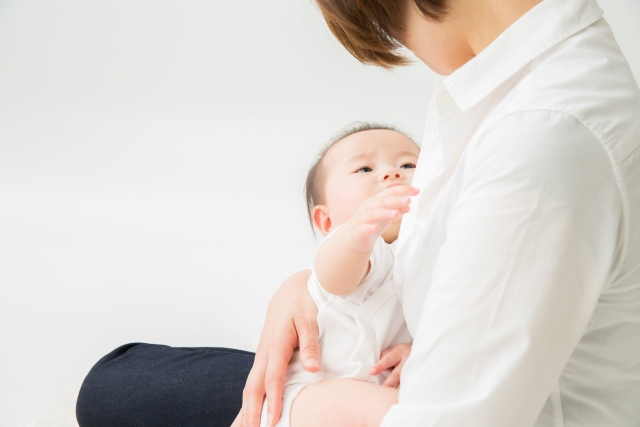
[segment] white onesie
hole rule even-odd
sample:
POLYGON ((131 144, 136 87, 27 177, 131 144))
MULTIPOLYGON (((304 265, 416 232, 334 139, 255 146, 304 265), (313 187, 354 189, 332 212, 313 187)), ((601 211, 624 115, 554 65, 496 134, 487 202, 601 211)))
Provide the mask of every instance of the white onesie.
MULTIPOLYGON (((375 245, 370 259, 371 265, 369 271, 357 289, 352 293, 343 297, 333 295, 326 292, 319 282, 314 269, 308 282, 308 290, 318 308, 319 343, 321 352, 321 370, 315 374, 305 370, 300 363, 299 352, 295 351, 288 366, 283 394, 282 415, 276 427, 289 427, 291 405, 296 396, 305 386, 324 379, 335 378, 346 378, 382 384, 391 371, 386 371, 376 376, 371 376, 368 371, 379 359, 382 351, 399 343, 411 343, 411 337, 406 326, 401 305, 393 283, 394 244, 389 245, 380 237, 375 245)), ((267 403, 265 399, 262 413, 261 427, 267 427, 267 403)))

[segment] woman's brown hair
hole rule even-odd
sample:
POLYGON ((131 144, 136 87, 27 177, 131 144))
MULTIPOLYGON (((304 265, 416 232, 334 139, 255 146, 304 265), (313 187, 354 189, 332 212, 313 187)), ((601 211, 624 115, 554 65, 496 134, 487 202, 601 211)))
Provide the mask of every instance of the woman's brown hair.
MULTIPOLYGON (((404 32, 403 13, 404 0, 315 0, 330 30, 342 45, 357 59, 362 63, 380 66, 388 69, 396 66, 407 65, 410 61, 405 57, 397 52, 401 45, 398 40, 404 32)), ((441 21, 446 13, 449 0, 413 0, 416 6, 426 19, 441 21)))

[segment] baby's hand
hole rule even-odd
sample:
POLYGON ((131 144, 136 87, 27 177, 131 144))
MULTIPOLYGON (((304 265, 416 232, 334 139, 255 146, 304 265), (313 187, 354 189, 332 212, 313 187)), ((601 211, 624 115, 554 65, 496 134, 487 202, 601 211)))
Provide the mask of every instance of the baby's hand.
POLYGON ((398 185, 386 189, 367 199, 362 202, 348 223, 350 228, 351 242, 353 249, 359 252, 364 252, 371 251, 376 241, 391 223, 394 220, 409 211, 410 197, 418 194, 419 190, 407 185, 398 185))
POLYGON ((404 364, 410 354, 411 346, 410 344, 399 344, 382 352, 380 361, 373 366, 370 370, 370 375, 377 375, 381 372, 387 369, 394 368, 390 375, 386 379, 382 385, 394 388, 398 386, 400 382, 400 375, 404 364))

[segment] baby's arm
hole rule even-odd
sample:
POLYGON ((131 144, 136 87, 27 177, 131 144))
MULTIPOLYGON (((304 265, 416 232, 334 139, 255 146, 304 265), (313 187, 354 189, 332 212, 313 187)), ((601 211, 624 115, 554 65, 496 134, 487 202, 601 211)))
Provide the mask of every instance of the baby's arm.
POLYGON ((409 186, 401 185, 386 189, 362 202, 351 219, 344 224, 325 242, 320 246, 314 260, 316 274, 320 283, 327 292, 336 295, 347 295, 354 291, 368 272, 370 256, 377 240, 394 219, 409 211, 410 196, 417 194, 417 190, 409 186))
POLYGON ((351 246, 350 241, 352 231, 346 224, 336 232, 334 235, 320 246, 316 254, 314 262, 316 274, 320 283, 327 292, 336 295, 347 295, 355 290, 367 273, 372 249, 361 251, 356 250, 351 246))

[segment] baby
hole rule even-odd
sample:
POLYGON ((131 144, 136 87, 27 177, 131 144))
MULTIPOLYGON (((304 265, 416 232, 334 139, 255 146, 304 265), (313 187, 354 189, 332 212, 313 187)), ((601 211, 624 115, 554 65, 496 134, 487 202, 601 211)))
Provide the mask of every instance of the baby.
MULTIPOLYGON (((410 351, 411 337, 407 329, 393 279, 394 243, 398 236, 402 215, 409 211, 410 197, 418 192, 410 186, 420 149, 410 138, 393 128, 369 124, 361 124, 338 135, 320 155, 315 165, 310 169, 306 183, 306 196, 310 220, 325 238, 316 253, 308 290, 318 308, 318 323, 322 365, 319 372, 311 373, 302 368, 297 350, 289 363, 283 396, 282 415, 276 426, 289 427, 292 403, 300 391, 308 385, 324 379, 347 378, 395 387, 399 385, 400 371, 410 351)), ((267 427, 267 404, 265 400, 260 427, 267 427)))

